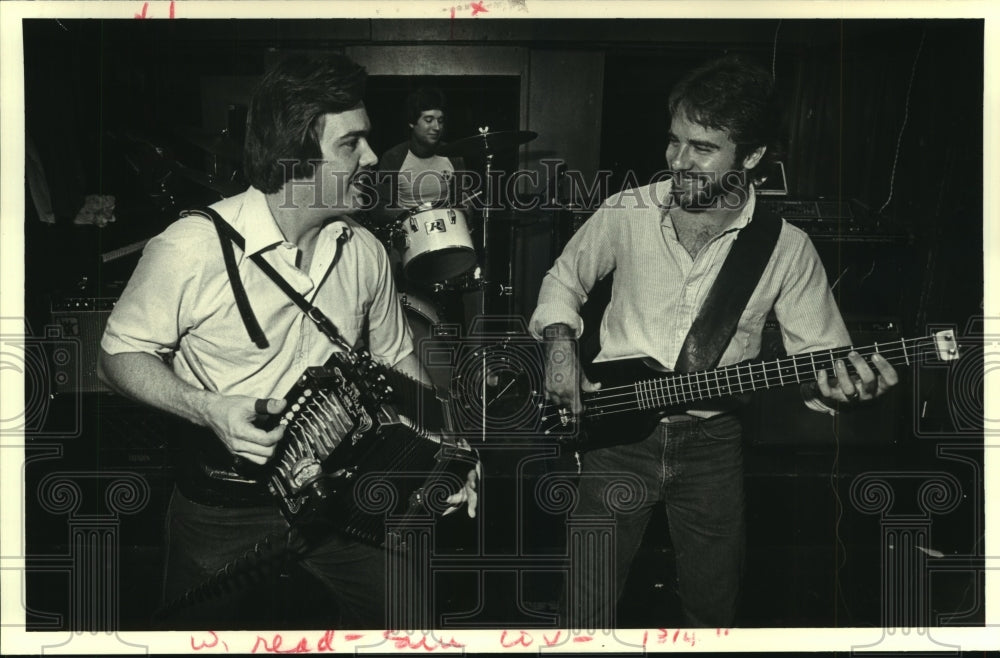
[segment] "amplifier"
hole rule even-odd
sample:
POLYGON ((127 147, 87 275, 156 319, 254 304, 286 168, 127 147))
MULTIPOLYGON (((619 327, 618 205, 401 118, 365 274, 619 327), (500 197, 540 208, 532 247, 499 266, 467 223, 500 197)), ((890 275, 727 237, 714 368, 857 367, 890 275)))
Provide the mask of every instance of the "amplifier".
MULTIPOLYGON (((874 447, 892 445, 900 440, 903 428, 900 386, 877 400, 859 405, 834 417, 806 408, 797 385, 755 392, 745 414, 747 436, 753 446, 782 446, 801 450, 826 449, 837 444, 874 447)), ((889 320, 845 320, 854 345, 868 345, 901 339, 897 321, 889 320)), ((761 358, 769 360, 785 355, 777 322, 767 322, 762 337, 761 358)))
POLYGON ((107 392, 111 390, 100 382, 97 376, 97 363, 100 341, 109 315, 118 298, 68 297, 51 301, 51 324, 60 327, 63 339, 78 340, 80 345, 80 377, 56 382, 56 391, 61 392, 107 392))
POLYGON ((758 198, 756 203, 791 222, 851 222, 854 217, 849 205, 838 201, 827 200, 822 198, 814 199, 758 198))

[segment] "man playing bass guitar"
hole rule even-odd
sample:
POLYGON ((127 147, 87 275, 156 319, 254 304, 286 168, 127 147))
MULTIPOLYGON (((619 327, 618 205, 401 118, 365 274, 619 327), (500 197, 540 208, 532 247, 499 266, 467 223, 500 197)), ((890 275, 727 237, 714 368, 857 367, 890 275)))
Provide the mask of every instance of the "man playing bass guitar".
MULTIPOLYGON (((733 56, 707 63, 684 77, 669 97, 670 128, 666 156, 669 175, 658 182, 609 197, 573 237, 545 277, 530 327, 533 334, 546 342, 546 396, 575 415, 584 410, 580 395, 602 387, 583 373, 574 345, 583 328, 579 311, 595 283, 614 272, 611 299, 601 321, 599 362, 647 356, 669 370, 689 371, 741 362, 758 355, 765 320, 772 309, 780 324, 784 347, 793 355, 852 344, 815 249, 804 231, 757 210, 750 173, 761 162, 775 136, 777 122, 772 79, 767 71, 733 56), (743 249, 747 262, 757 259, 759 269, 723 264, 739 242, 762 242, 761 252, 743 249), (726 296, 741 285, 747 288, 745 298, 734 301, 726 296), (758 235, 773 226, 771 243, 758 235)), ((687 626, 726 627, 734 625, 744 554, 744 506, 741 431, 733 397, 688 403, 654 425, 648 434, 623 444, 584 451, 574 516, 614 516, 615 541, 611 579, 602 581, 594 568, 572 563, 563 621, 572 628, 614 627, 614 609, 655 504, 664 503, 676 557, 679 592, 687 626), (628 473, 641 489, 630 493, 642 501, 626 510, 616 504, 607 487, 618 484, 615 473, 628 473)), ((801 384, 805 404, 818 412, 836 413, 838 407, 878 398, 899 381, 893 366, 879 353, 867 361, 854 351, 834 360, 831 376, 821 369, 810 382, 801 384)))

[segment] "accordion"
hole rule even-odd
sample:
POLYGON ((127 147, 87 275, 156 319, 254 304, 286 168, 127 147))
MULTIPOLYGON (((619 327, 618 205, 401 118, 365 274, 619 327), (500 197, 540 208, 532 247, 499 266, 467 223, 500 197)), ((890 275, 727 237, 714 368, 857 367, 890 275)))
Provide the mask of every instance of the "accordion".
MULTIPOLYGON (((277 500, 285 519, 304 533, 334 529, 365 542, 388 548, 406 549, 394 529, 421 517, 429 519, 448 508, 445 498, 464 487, 468 473, 477 463, 476 455, 466 441, 447 436, 448 401, 439 399, 434 389, 396 371, 375 363, 367 353, 336 353, 322 366, 308 368, 285 397, 287 404, 283 415, 269 418, 261 427, 268 430, 281 423, 287 427, 273 457, 263 466, 242 463, 235 469, 203 468, 213 479, 249 483, 267 499, 263 484, 277 500)), ((220 464, 221 441, 201 442, 201 462, 220 464)), ((232 465, 232 456, 227 452, 227 461, 232 465)))

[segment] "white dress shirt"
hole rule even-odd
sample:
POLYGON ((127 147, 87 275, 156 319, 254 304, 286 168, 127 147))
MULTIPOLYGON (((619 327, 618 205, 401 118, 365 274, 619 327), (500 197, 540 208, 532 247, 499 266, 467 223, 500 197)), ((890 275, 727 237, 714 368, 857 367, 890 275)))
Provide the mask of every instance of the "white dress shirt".
MULTIPOLYGON (((711 239, 693 258, 680 243, 667 209, 670 181, 628 190, 608 198, 573 237, 543 280, 538 305, 529 324, 532 334, 540 339, 545 326, 564 322, 579 336, 584 327, 579 312, 595 282, 614 271, 612 294, 600 326, 601 349, 595 362, 636 357, 652 357, 668 370, 673 368, 685 338, 735 240, 751 220, 755 205, 753 193, 739 216, 711 239)), ((720 359, 720 367, 758 356, 764 324, 772 308, 780 325, 783 343, 789 355, 850 345, 850 338, 831 292, 825 270, 807 234, 783 220, 775 250, 739 320, 736 331, 720 359)), ((807 405, 816 410, 830 410, 817 400, 806 400, 807 405)))
POLYGON ((239 274, 254 313, 270 345, 262 350, 251 341, 237 307, 213 223, 199 215, 181 218, 148 243, 136 269, 110 317, 100 346, 109 353, 141 352, 172 357, 173 370, 183 381, 213 392, 261 397, 283 397, 307 367, 323 364, 336 348, 249 256, 258 252, 300 293, 327 315, 348 343, 355 346, 368 326, 368 348, 376 359, 392 366, 412 352, 412 335, 397 299, 385 248, 368 231, 345 216, 326 224, 319 233, 308 273, 296 268, 298 248, 284 239, 260 190, 252 189, 211 206, 246 239, 246 252, 234 246, 239 274))

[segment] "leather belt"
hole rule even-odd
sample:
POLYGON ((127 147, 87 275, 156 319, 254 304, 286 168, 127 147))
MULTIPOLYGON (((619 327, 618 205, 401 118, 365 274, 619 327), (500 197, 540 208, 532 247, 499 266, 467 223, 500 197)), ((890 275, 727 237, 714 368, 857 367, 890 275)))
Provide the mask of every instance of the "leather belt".
POLYGON ((215 469, 203 463, 196 462, 183 465, 178 469, 177 487, 186 498, 198 504, 215 507, 250 507, 267 506, 274 503, 274 499, 264 483, 242 478, 236 474, 215 469))
POLYGON ((233 463, 233 457, 214 434, 205 428, 189 426, 181 436, 181 444, 183 448, 177 456, 178 460, 176 465, 177 487, 186 498, 198 504, 215 507, 256 507, 274 504, 274 497, 268 489, 265 478, 251 479, 227 467, 233 463))

